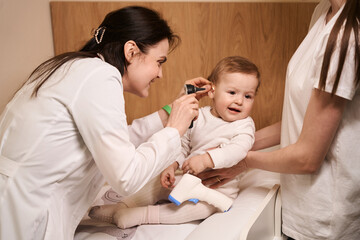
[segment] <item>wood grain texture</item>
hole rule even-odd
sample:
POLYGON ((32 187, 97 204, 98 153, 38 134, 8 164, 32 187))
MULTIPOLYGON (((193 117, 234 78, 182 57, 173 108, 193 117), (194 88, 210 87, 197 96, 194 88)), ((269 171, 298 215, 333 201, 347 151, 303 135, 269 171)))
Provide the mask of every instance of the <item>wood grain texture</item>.
MULTIPOLYGON (((259 68, 261 73, 261 84, 252 113, 257 130, 280 120, 281 116, 285 82, 285 76, 287 64, 292 55, 307 33, 310 20, 316 3, 283 3, 207 2, 50 2, 51 8, 55 54, 78 50, 87 40, 91 38, 94 31, 108 12, 130 5, 139 5, 154 9, 162 14, 174 31, 182 40, 181 45, 168 55, 168 60, 164 65, 162 79, 158 79, 151 87, 149 97, 145 99, 129 94, 125 94, 126 110, 129 124, 134 119, 144 116, 157 110, 166 104, 172 102, 180 90, 185 80, 200 76, 207 77, 217 62, 226 56, 239 55, 247 58, 254 62, 259 68)), ((201 101, 201 105, 211 104, 208 98, 201 101)))

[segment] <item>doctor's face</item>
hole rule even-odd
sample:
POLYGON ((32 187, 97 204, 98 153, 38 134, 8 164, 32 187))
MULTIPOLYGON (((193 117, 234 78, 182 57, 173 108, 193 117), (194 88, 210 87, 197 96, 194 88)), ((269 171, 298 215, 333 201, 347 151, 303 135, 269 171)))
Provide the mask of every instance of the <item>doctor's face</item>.
POLYGON ((150 85, 152 83, 158 78, 162 78, 162 64, 167 61, 167 56, 169 48, 169 43, 167 39, 164 39, 157 44, 149 48, 147 53, 140 53, 134 56, 133 60, 128 66, 126 71, 123 76, 124 88, 125 91, 132 93, 140 97, 147 97, 149 93, 150 85))

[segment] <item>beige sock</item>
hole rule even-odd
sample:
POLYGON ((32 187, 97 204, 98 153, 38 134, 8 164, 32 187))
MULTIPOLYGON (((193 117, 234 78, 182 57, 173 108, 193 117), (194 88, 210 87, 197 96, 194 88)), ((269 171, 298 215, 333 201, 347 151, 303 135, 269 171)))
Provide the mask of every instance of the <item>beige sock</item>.
POLYGON ((114 218, 113 220, 115 214, 121 218, 122 213, 121 209, 128 208, 135 208, 144 206, 153 205, 160 200, 167 199, 171 189, 166 189, 161 186, 160 181, 160 177, 158 176, 153 179, 147 183, 144 187, 134 194, 129 196, 123 197, 119 203, 111 205, 106 205, 96 206, 91 209, 88 215, 93 219, 98 219, 96 220, 112 223, 114 223, 114 218), (121 211, 118 213, 116 212, 121 211))
POLYGON ((128 207, 125 203, 121 202, 119 202, 115 204, 105 205, 95 206, 90 209, 89 214, 88 214, 90 218, 110 223, 113 223, 113 215, 120 209, 124 208, 128 208, 128 207))

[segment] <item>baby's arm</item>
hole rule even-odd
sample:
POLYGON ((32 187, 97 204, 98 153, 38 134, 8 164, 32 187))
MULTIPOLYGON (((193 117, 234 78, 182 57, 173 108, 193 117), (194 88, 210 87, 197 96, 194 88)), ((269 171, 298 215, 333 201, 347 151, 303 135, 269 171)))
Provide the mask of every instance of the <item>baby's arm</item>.
POLYGON ((208 168, 214 168, 214 164, 212 160, 210 155, 208 153, 204 153, 206 154, 197 155, 190 158, 185 161, 182 166, 182 170, 185 172, 188 172, 192 174, 196 175, 201 172, 208 168))
POLYGON ((238 134, 234 135, 231 140, 222 146, 214 149, 208 150, 207 151, 213 161, 214 165, 214 169, 225 168, 231 167, 239 162, 246 157, 247 153, 252 147, 255 139, 254 135, 255 131, 255 126, 253 121, 250 117, 244 124, 244 122, 232 131, 238 132, 238 134))
POLYGON ((176 161, 178 162, 178 166, 182 166, 186 158, 187 157, 188 157, 191 151, 190 142, 190 131, 189 129, 181 138, 181 154, 177 157, 176 161))
POLYGON ((161 185, 165 188, 173 187, 173 185, 175 181, 175 172, 177 169, 179 165, 176 161, 164 170, 163 171, 160 175, 160 181, 161 185))

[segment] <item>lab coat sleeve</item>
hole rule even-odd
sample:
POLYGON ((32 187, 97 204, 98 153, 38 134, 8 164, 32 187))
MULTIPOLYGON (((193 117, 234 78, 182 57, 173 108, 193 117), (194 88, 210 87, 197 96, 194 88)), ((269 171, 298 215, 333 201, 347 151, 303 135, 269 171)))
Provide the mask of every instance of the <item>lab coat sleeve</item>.
POLYGON ((132 124, 128 126, 130 141, 137 147, 142 143, 146 141, 155 133, 159 131, 164 128, 161 120, 157 111, 145 117, 139 119, 135 119, 132 123, 132 124))
POLYGON ((119 72, 114 67, 108 66, 92 70, 87 76, 87 78, 79 89, 70 107, 75 123, 81 136, 92 156, 96 164, 106 180, 118 193, 124 196, 134 193, 144 186, 150 179, 158 175, 165 168, 173 162, 176 156, 180 151, 180 137, 178 131, 173 128, 164 128, 154 134, 136 148, 130 140, 128 127, 126 119, 122 84, 119 72))
POLYGON ((244 123, 243 123, 234 130, 239 133, 237 134, 231 139, 229 143, 223 145, 217 148, 207 151, 211 157, 213 161, 214 165, 214 169, 230 167, 236 164, 240 161, 245 158, 248 152, 252 147, 255 140, 254 133, 255 135, 255 126, 253 121, 251 118, 247 118, 244 123))

